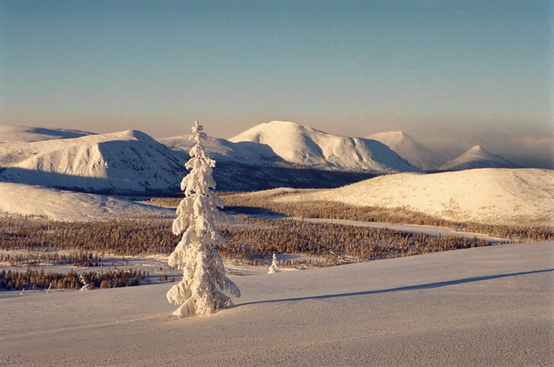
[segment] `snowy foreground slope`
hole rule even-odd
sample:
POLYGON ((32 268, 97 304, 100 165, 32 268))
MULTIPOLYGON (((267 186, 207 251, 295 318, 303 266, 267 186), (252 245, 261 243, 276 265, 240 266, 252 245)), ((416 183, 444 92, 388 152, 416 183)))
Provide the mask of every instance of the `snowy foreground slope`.
POLYGON ((538 169, 500 169, 488 168, 432 174, 423 174, 403 173, 381 176, 336 189, 302 192, 297 195, 284 196, 278 200, 289 201, 322 200, 337 201, 359 206, 376 206, 392 208, 403 208, 450 220, 463 222, 476 221, 483 223, 506 225, 554 225, 554 170, 538 169))
POLYGON ((0 293, 2 316, 0 339, 0 366, 13 366, 301 366, 545 366, 554 364, 553 323, 554 242, 541 242, 468 249, 319 269, 232 278, 243 292, 242 298, 235 300, 235 307, 204 318, 176 319, 169 316, 174 308, 164 299, 170 284, 88 291, 0 293))

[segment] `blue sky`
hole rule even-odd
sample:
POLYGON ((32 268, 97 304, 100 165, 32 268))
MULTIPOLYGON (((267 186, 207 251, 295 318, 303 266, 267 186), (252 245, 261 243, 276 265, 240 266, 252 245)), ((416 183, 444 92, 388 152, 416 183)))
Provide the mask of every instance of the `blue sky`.
POLYGON ((209 135, 229 138, 257 124, 273 120, 288 120, 336 134, 362 137, 380 131, 401 130, 437 146, 447 135, 483 141, 499 148, 526 139, 526 149, 533 145, 546 149, 552 141, 553 62, 553 6, 551 1, 528 0, 330 1, 321 0, 221 1, 104 1, 0 0, 0 124, 72 128, 97 132, 137 129, 156 137, 188 134, 195 119, 202 121, 209 135))

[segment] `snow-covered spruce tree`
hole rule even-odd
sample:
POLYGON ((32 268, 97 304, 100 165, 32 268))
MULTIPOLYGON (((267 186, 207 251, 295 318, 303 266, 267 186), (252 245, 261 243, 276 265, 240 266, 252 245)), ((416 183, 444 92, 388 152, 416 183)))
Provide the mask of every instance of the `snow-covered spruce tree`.
POLYGON ((179 317, 209 315, 222 308, 232 306, 231 298, 220 292, 228 289, 233 296, 240 297, 240 291, 234 283, 226 277, 223 262, 215 246, 226 246, 225 240, 218 233, 216 225, 230 221, 230 217, 222 213, 217 209, 223 207, 223 202, 214 191, 216 184, 212 176, 212 169, 215 165, 215 161, 206 156, 202 143, 207 140, 207 136, 203 131, 203 127, 196 121, 191 138, 196 144, 189 153, 191 159, 184 165, 190 172, 184 178, 180 184, 185 196, 177 209, 177 217, 173 223, 172 230, 175 235, 182 235, 182 238, 169 258, 168 265, 184 270, 182 280, 171 288, 167 294, 167 298, 169 302, 180 306, 173 314, 179 317))

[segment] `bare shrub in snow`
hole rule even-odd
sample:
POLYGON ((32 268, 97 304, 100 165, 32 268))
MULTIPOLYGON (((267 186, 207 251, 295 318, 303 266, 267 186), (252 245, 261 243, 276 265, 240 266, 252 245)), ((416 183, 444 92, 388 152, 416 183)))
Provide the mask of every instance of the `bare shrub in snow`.
POLYGON ((225 241, 217 231, 216 224, 228 221, 229 217, 218 211, 218 207, 223 207, 223 203, 214 191, 216 185, 212 175, 212 169, 215 165, 215 161, 207 157, 201 143, 206 141, 207 137, 201 125, 196 122, 191 138, 197 142, 190 152, 191 159, 184 166, 191 171, 181 182, 181 188, 184 192, 185 197, 177 208, 177 217, 173 223, 172 230, 175 235, 182 235, 182 238, 169 258, 168 265, 183 270, 183 278, 179 283, 173 286, 167 294, 167 298, 169 302, 180 306, 173 314, 180 317, 197 315, 203 316, 212 314, 219 309, 233 305, 231 299, 220 291, 227 290, 233 295, 240 297, 240 291, 232 281, 227 278, 222 260, 215 246, 225 246, 225 241))

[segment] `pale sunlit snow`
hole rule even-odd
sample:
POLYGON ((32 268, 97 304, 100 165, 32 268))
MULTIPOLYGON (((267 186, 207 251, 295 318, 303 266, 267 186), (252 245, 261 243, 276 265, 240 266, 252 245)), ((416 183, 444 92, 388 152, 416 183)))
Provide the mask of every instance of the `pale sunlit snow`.
POLYGON ((503 245, 454 251, 311 270, 232 278, 244 293, 234 307, 208 317, 176 319, 169 316, 175 307, 167 303, 164 296, 171 284, 163 284, 82 292, 78 291, 52 292, 34 291, 3 293, 0 302, 2 313, 0 340, 0 366, 267 366, 498 366, 551 365, 554 356, 551 342, 553 326, 552 296, 554 242, 503 245))

